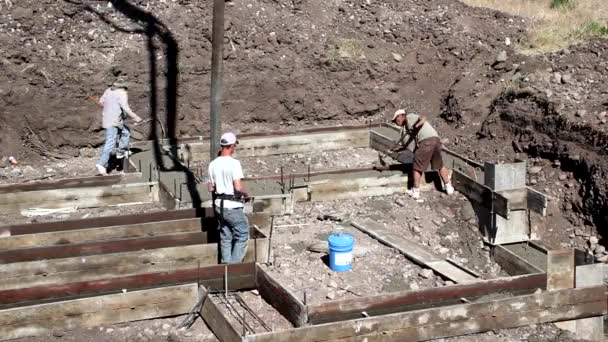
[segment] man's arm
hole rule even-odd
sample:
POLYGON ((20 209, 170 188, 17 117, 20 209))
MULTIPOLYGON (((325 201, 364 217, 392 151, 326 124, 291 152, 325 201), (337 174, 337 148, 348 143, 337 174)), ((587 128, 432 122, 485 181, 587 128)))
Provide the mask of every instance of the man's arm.
POLYGON ((240 162, 237 162, 237 164, 233 177, 233 186, 235 191, 235 195, 238 192, 242 194, 245 198, 249 197, 243 184, 242 180, 244 177, 242 169, 240 162))
POLYGON ((133 119, 138 123, 142 121, 142 120, 138 115, 133 112, 129 106, 128 101, 128 96, 126 92, 125 92, 119 96, 119 104, 121 108, 127 115, 133 119))
POLYGON ((215 185, 213 182, 212 174, 211 169, 211 167, 208 167, 208 177, 207 188, 209 192, 214 193, 215 191, 215 185))
POLYGON ((426 115, 421 114, 415 124, 414 123, 414 127, 415 129, 419 129, 425 124, 427 120, 426 115))

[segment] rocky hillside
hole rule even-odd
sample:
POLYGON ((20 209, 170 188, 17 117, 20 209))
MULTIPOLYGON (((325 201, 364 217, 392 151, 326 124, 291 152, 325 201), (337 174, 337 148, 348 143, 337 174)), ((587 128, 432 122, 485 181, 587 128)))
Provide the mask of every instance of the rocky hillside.
MULTIPOLYGON (((452 0, 338 1, 323 2, 250 0, 228 2, 226 6, 224 119, 224 125, 245 130, 262 125, 271 128, 280 124, 340 122, 382 117, 399 105, 436 115, 441 111, 443 98, 451 91, 465 117, 484 115, 495 97, 517 72, 532 73, 505 41, 516 41, 523 31, 521 21, 491 11, 471 8, 452 0)), ((8 9, 5 5, 0 12, 0 59, 4 72, 0 74, 0 155, 46 150, 74 154, 74 147, 101 144, 100 111, 92 98, 100 95, 116 76, 127 76, 131 83, 130 98, 132 107, 143 117, 150 117, 154 111, 170 130, 174 121, 176 136, 200 134, 207 130, 209 105, 209 76, 211 49, 211 2, 163 0, 98 2, 69 0, 20 0, 8 9)), ((138 128, 145 136, 149 129, 138 128)))

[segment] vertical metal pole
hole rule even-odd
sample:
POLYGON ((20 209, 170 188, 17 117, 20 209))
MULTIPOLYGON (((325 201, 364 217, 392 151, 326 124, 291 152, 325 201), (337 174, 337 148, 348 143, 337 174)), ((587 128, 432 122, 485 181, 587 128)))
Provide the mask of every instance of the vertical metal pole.
POLYGON ((210 138, 211 136, 210 160, 214 159, 219 151, 219 143, 221 128, 221 105, 223 78, 222 66, 223 58, 224 19, 224 14, 225 0, 214 0, 213 13, 212 36, 212 54, 211 77, 210 118, 210 138))

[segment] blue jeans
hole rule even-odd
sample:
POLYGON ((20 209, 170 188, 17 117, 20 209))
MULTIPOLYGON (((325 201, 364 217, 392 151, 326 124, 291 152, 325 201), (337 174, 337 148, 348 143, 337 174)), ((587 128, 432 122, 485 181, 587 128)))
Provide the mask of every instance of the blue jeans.
POLYGON ((246 253, 247 246, 247 242, 249 238, 249 227, 248 220, 242 209, 244 208, 236 208, 234 209, 223 209, 223 214, 217 213, 220 218, 219 224, 220 236, 220 242, 221 262, 225 264, 241 263, 246 253))
POLYGON ((118 139, 118 152, 124 153, 128 148, 130 136, 130 129, 125 125, 123 125, 119 127, 110 127, 105 129, 105 143, 102 152, 101 156, 97 163, 98 164, 104 167, 108 167, 108 163, 111 156, 114 152, 116 145, 118 139))

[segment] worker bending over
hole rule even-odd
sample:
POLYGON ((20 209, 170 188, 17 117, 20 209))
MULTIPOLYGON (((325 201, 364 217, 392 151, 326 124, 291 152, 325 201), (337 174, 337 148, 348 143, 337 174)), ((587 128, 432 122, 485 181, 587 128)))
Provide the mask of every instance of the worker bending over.
POLYGON ((420 192, 419 187, 422 174, 426 171, 430 164, 432 170, 438 170, 441 177, 444 183, 444 189, 449 196, 455 191, 451 184, 448 171, 444 165, 441 157, 442 145, 436 130, 427 122, 426 117, 411 113, 406 115, 405 110, 399 109, 394 113, 392 121, 401 127, 401 136, 398 142, 398 146, 392 150, 394 151, 406 149, 415 139, 416 145, 414 152, 413 172, 413 187, 407 192, 413 199, 420 199, 420 192), (407 142, 403 143, 405 136, 409 137, 407 142))
POLYGON ((249 233, 249 226, 247 218, 243 210, 243 201, 249 198, 242 185, 243 173, 240 162, 232 157, 238 142, 234 133, 224 133, 220 139, 221 150, 219 156, 210 163, 208 171, 209 177, 208 190, 213 193, 215 213, 218 217, 220 234, 220 242, 221 262, 226 264, 241 263, 245 255, 249 233))
POLYGON ((128 83, 119 81, 112 84, 110 88, 106 89, 99 101, 99 105, 103 107, 103 120, 102 124, 105 131, 105 141, 101 156, 96 165, 98 174, 106 175, 109 161, 111 156, 114 152, 118 140, 118 149, 116 152, 116 158, 121 159, 127 155, 130 136, 130 131, 125 121, 127 117, 131 117, 137 124, 143 120, 131 110, 128 104, 128 97, 127 93, 128 83))

